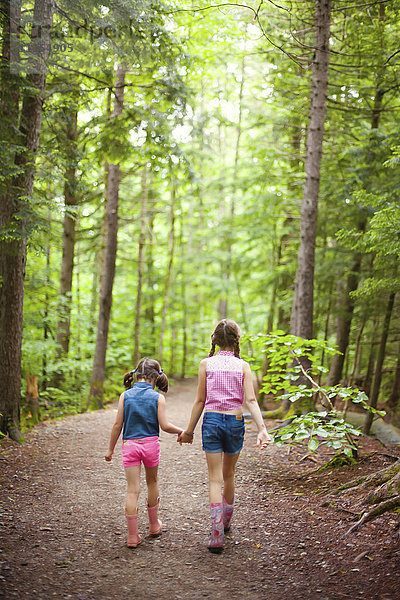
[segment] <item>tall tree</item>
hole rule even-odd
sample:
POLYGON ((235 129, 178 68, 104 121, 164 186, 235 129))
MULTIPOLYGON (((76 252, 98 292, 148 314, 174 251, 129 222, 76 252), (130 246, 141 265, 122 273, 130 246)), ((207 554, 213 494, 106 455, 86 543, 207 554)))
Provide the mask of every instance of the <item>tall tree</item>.
POLYGON ((77 217, 76 208, 79 201, 77 189, 77 177, 78 155, 77 141, 78 137, 78 112, 75 103, 73 107, 67 106, 64 111, 65 131, 65 145, 66 161, 64 191, 65 209, 63 227, 63 246, 59 295, 60 303, 59 309, 60 313, 57 332, 57 358, 68 355, 70 336, 71 297, 74 263, 76 221, 77 217))
POLYGON ((158 361, 162 361, 164 337, 166 328, 167 316, 173 272, 175 253, 175 221, 176 185, 176 177, 172 165, 172 160, 170 160, 170 227, 168 249, 169 256, 165 280, 163 300, 161 321, 159 347, 158 354, 158 361))
POLYGON ((19 150, 8 162, 8 166, 12 166, 11 175, 2 182, 0 194, 0 384, 2 391, 0 402, 0 430, 14 439, 20 438, 19 423, 19 410, 21 390, 21 352, 24 285, 28 232, 33 220, 33 211, 30 203, 33 189, 35 162, 41 127, 42 105, 47 73, 47 60, 50 49, 50 33, 53 21, 54 0, 36 0, 34 7, 26 84, 22 93, 22 104, 20 114, 18 102, 20 95, 22 83, 17 73, 12 73, 16 66, 14 62, 16 57, 11 55, 10 35, 12 35, 11 23, 19 23, 20 12, 11 13, 19 3, 11 2, 5 3, 7 9, 4 41, 2 51, 2 104, 5 108, 5 127, 2 132, 5 137, 4 141, 11 154, 15 145, 15 134, 17 130, 19 150), (11 82, 11 92, 8 86, 11 82))
MULTIPOLYGON (((339 297, 339 313, 337 317, 336 338, 336 345, 339 352, 333 357, 328 378, 328 384, 333 386, 338 384, 342 376, 343 367, 349 343, 351 326, 355 305, 353 294, 358 286, 362 262, 362 253, 355 252, 345 284, 341 286, 339 297)), ((387 50, 385 44, 385 5, 380 3, 377 22, 378 42, 380 53, 378 66, 375 75, 376 83, 371 114, 371 148, 368 152, 367 169, 371 171, 371 165, 374 161, 373 138, 378 129, 382 114, 382 103, 386 90, 384 85, 385 73, 387 68, 386 59, 387 50)), ((368 212, 365 207, 361 206, 358 211, 356 228, 358 232, 363 233, 366 229, 368 222, 368 212)), ((371 175, 364 185, 370 188, 371 175)))
MULTIPOLYGON (((102 407, 103 390, 108 336, 112 302, 112 297, 117 249, 118 219, 118 208, 120 177, 120 164, 109 164, 108 169, 108 183, 106 211, 106 244, 103 270, 100 288, 99 311, 96 342, 89 397, 89 404, 92 400, 102 407)), ((120 65, 117 70, 114 94, 114 108, 112 118, 116 119, 122 114, 123 108, 126 68, 120 65)))
POLYGON ((331 7, 330 0, 315 0, 315 49, 311 69, 311 87, 309 121, 307 135, 305 169, 305 181, 301 211, 300 230, 300 246, 298 256, 298 269, 296 274, 295 291, 292 313, 291 333, 306 339, 313 338, 313 308, 315 246, 322 151, 327 100, 329 63, 329 50, 331 7))
MULTIPOLYGON (((385 313, 385 317, 383 323, 380 341, 375 372, 373 387, 370 402, 371 407, 376 408, 377 406, 382 377, 382 373, 385 356, 386 345, 388 337, 391 317, 395 299, 395 292, 392 292, 389 297, 385 313)), ((373 421, 374 416, 372 412, 369 412, 366 416, 365 422, 363 428, 363 432, 366 436, 368 434, 373 421)))
POLYGON ((140 334, 142 311, 142 297, 143 285, 144 263, 144 253, 146 237, 146 225, 148 198, 148 183, 147 164, 145 164, 143 168, 141 182, 141 202, 140 225, 140 231, 138 247, 137 285, 136 300, 134 320, 134 339, 133 364, 136 365, 140 358, 140 334))

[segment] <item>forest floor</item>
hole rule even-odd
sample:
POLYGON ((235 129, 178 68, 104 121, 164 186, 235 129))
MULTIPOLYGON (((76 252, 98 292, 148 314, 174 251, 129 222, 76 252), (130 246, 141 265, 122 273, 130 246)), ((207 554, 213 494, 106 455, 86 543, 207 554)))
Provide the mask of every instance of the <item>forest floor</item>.
MULTIPOLYGON (((117 405, 104 410, 75 416, 36 427, 28 434, 26 444, 20 445, 6 440, 0 448, 1 487, 0 492, 0 597, 21 600, 63 599, 84 600, 197 600, 201 599, 334 600, 365 598, 369 600, 400 600, 400 548, 394 530, 398 519, 388 513, 349 536, 344 535, 357 518, 360 493, 335 494, 338 486, 362 473, 372 472, 391 463, 400 453, 398 446, 388 449, 372 439, 362 441, 360 461, 354 466, 316 472, 318 465, 306 458, 306 448, 287 449, 271 446, 263 452, 255 447, 256 432, 252 422, 246 426, 246 441, 237 469, 237 503, 230 536, 226 540, 223 555, 208 553, 209 517, 206 465, 201 447, 199 426, 193 445, 178 446, 175 436, 162 433, 160 475, 161 501, 160 514, 165 530, 160 539, 147 538, 136 550, 125 547, 124 499, 125 481, 120 461, 120 441, 111 464, 103 459, 117 405)), ((185 427, 195 394, 195 381, 174 384, 167 396, 168 416, 172 422, 185 427)), ((147 535, 146 492, 142 487, 139 516, 141 533, 147 535)), ((322 452, 315 457, 321 466, 330 455, 322 452)))

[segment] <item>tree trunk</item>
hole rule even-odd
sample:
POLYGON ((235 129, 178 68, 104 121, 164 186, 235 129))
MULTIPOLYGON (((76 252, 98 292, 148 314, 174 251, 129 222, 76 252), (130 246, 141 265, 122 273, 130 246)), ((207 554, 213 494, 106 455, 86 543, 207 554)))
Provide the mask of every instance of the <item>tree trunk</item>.
POLYGON ((27 382, 26 397, 25 403, 26 403, 27 416, 30 421, 31 425, 37 425, 40 421, 39 398, 37 376, 33 375, 27 374, 26 378, 27 382))
MULTIPOLYGON (((20 81, 16 69, 12 67, 12 62, 16 63, 19 69, 20 64, 19 47, 19 36, 21 16, 21 2, 13 1, 2 2, 2 11, 3 15, 2 24, 2 49, 0 77, 1 75, 1 98, 0 102, 1 128, 0 130, 1 140, 8 144, 15 138, 15 133, 18 129, 19 115, 20 81)), ((15 152, 9 151, 6 162, 2 167, 5 172, 9 171, 14 171, 15 152)))
POLYGON ((330 15, 331 9, 330 0, 315 0, 315 52, 312 65, 310 107, 305 166, 305 182, 301 212, 300 229, 300 246, 298 256, 298 269, 296 274, 295 293, 292 314, 291 333, 306 339, 311 339, 313 335, 313 298, 315 247, 318 203, 322 150, 327 97, 329 62, 330 15))
MULTIPOLYGON (((342 372, 349 341, 350 331, 354 308, 354 301, 350 294, 357 289, 359 275, 361 268, 362 254, 356 253, 354 257, 353 265, 347 279, 347 284, 341 300, 341 312, 337 319, 336 345, 341 353, 333 357, 327 385, 337 385, 342 377, 342 372)), ((382 102, 385 92, 382 88, 382 84, 384 77, 384 73, 386 66, 380 66, 376 75, 377 81, 371 117, 371 131, 378 130, 382 108, 382 102)), ((362 210, 357 228, 360 233, 365 232, 367 225, 368 217, 364 209, 362 210)), ((383 32, 385 16, 385 6, 383 3, 379 5, 379 25, 381 29, 381 39, 383 42, 383 32)), ((384 45, 382 45, 382 61, 386 60, 384 45)), ((371 164, 373 160, 373 152, 370 160, 371 164)))
POLYGON ((170 289, 172 280, 175 248, 175 213, 176 191, 176 184, 171 167, 170 198, 170 223, 169 246, 169 258, 166 277, 164 293, 161 324, 160 331, 160 336, 158 358, 159 362, 162 363, 163 344, 166 326, 166 322, 169 300, 170 289))
POLYGON ((65 174, 64 194, 65 202, 65 211, 63 227, 63 248, 60 283, 59 300, 59 319, 57 333, 57 346, 56 360, 68 355, 70 336, 71 297, 74 263, 76 214, 75 209, 78 203, 77 184, 76 172, 78 160, 78 156, 77 141, 78 137, 77 120, 78 114, 76 109, 73 109, 66 114, 66 158, 67 164, 65 174))
MULTIPOLYGON (((386 346, 389 331, 390 321, 395 299, 395 294, 393 291, 390 295, 386 310, 381 336, 376 365, 373 388, 369 405, 375 409, 377 406, 381 382, 382 376, 382 370, 385 356, 386 346)), ((364 435, 368 435, 374 416, 372 413, 368 413, 364 424, 363 431, 364 435)))
MULTIPOLYGON (((361 269, 362 255, 356 252, 351 270, 347 278, 347 284, 340 301, 341 307, 341 312, 337 318, 336 344, 341 354, 335 355, 333 358, 328 378, 328 385, 336 385, 340 382, 345 358, 349 342, 350 332, 355 303, 354 299, 351 297, 351 293, 357 289, 359 276, 361 269)), ((378 87, 375 92, 374 107, 371 119, 371 130, 378 129, 383 93, 378 87)), ((367 214, 363 210, 357 228, 360 233, 365 232, 368 219, 367 214)))
POLYGON ((176 336, 176 329, 173 325, 171 328, 171 337, 170 354, 170 358, 168 372, 171 377, 174 376, 175 372, 176 352, 175 344, 176 336))
MULTIPOLYGON (((311 70, 311 87, 309 120, 307 132, 305 170, 305 181, 300 221, 300 245, 298 255, 298 267, 296 275, 291 324, 291 334, 310 340, 313 336, 313 304, 315 247, 322 151, 327 99, 329 64, 330 19, 331 5, 330 0, 315 0, 315 50, 311 70)), ((304 398, 290 405, 288 413, 300 414, 314 409, 314 403, 311 398, 304 398)), ((311 363, 307 357, 301 357, 301 363, 305 370, 309 370, 311 363)), ((303 384, 310 388, 310 382, 302 375, 296 380, 296 384, 303 384)))
MULTIPOLYGON (((106 211, 108 195, 109 179, 109 163, 105 159, 103 167, 103 196, 102 201, 104 208, 100 228, 100 247, 95 259, 95 263, 93 275, 91 294, 90 313, 89 332, 90 338, 94 333, 96 326, 96 312, 98 297, 98 291, 104 272, 106 246, 107 226, 107 216, 106 211)), ((112 90, 110 88, 107 93, 106 106, 106 117, 109 121, 111 117, 112 101, 112 90)))
MULTIPOLYGON (((331 315, 332 301, 332 285, 333 281, 331 279, 329 286, 329 298, 328 305, 326 313, 324 331, 324 341, 327 342, 329 333, 329 324, 331 315)), ((325 359, 325 346, 321 353, 320 363, 323 368, 325 359)), ((318 376, 318 384, 321 385, 322 375, 321 371, 318 376)))
POLYGON ((188 349, 187 344, 188 339, 187 332, 188 325, 187 322, 188 318, 187 307, 186 289, 185 268, 185 253, 187 252, 187 248, 184 242, 184 237, 183 233, 185 224, 182 212, 180 216, 179 245, 180 253, 179 257, 180 263, 180 285, 181 307, 181 325, 182 339, 181 344, 182 352, 182 356, 180 372, 180 377, 184 380, 186 373, 186 361, 188 349))
POLYGON ((187 318, 186 295, 186 288, 185 283, 182 278, 181 287, 181 292, 183 304, 182 313, 182 351, 181 374, 181 378, 184 379, 186 374, 186 359, 188 350, 187 337, 187 318))
POLYGON ((142 292, 143 284, 144 262, 144 252, 145 240, 148 197, 147 170, 147 165, 145 165, 142 174, 142 197, 140 221, 140 232, 138 250, 138 274, 135 313, 134 340, 133 364, 137 365, 140 359, 140 351, 139 347, 140 341, 141 314, 142 308, 142 292))
MULTIPOLYGON (((76 304, 76 312, 78 316, 78 325, 75 339, 76 345, 76 349, 75 356, 80 366, 82 358, 81 352, 82 348, 81 342, 81 338, 82 332, 79 321, 79 317, 81 314, 81 293, 80 276, 81 272, 80 265, 80 255, 79 246, 77 243, 76 248, 76 266, 75 270, 76 274, 76 292, 75 296, 76 304)), ((79 386, 80 377, 81 369, 79 365, 75 370, 75 376, 76 386, 79 386)))
POLYGON ((366 320, 364 317, 359 328, 357 334, 355 341, 354 357, 353 362, 352 368, 348 385, 352 386, 354 382, 356 374, 359 368, 361 358, 362 346, 361 342, 363 330, 364 330, 366 320))
MULTIPOLYGON (((229 217, 232 223, 235 216, 236 206, 237 181, 239 166, 239 160, 240 142, 242 134, 243 102, 244 82, 245 84, 246 51, 244 51, 242 56, 240 76, 240 81, 238 97, 238 106, 239 112, 236 127, 236 137, 235 144, 234 163, 232 177, 232 192, 229 210, 229 217)), ((225 283, 225 297, 220 299, 218 306, 219 317, 221 320, 227 318, 229 309, 228 298, 230 294, 228 290, 233 266, 233 256, 234 234, 232 229, 224 235, 224 249, 226 248, 227 257, 222 274, 222 279, 225 283)), ((222 225, 224 226, 225 217, 224 210, 225 200, 223 190, 223 184, 221 181, 222 225)))
POLYGON ((395 373, 391 393, 387 403, 387 407, 393 412, 395 413, 399 405, 400 393, 400 345, 399 343, 398 352, 398 356, 395 373))
MULTIPOLYGON (((108 336, 112 302, 112 296, 117 248, 118 218, 118 209, 120 174, 119 164, 109 164, 108 193, 106 211, 106 220, 107 224, 106 243, 104 266, 100 289, 99 308, 96 342, 89 398, 89 405, 92 401, 102 408, 103 390, 108 336)), ((113 117, 121 116, 123 108, 125 77, 126 70, 120 65, 117 69, 113 117)))
MULTIPOLYGON (((147 275, 148 295, 145 313, 145 318, 150 326, 150 333, 149 340, 147 340, 147 345, 149 348, 149 353, 152 357, 156 352, 156 338, 155 315, 155 303, 154 280, 154 259, 153 255, 154 241, 154 202, 151 202, 151 208, 149 212, 149 222, 148 220, 149 236, 148 243, 146 246, 146 263, 147 275)), ((151 191, 150 189, 149 199, 151 199, 151 191)))
MULTIPOLYGON (((46 391, 47 385, 47 342, 50 330, 49 325, 49 307, 50 301, 49 297, 50 275, 50 269, 51 249, 50 240, 48 237, 46 248, 46 260, 45 283, 44 313, 43 318, 43 337, 45 344, 42 360, 42 389, 46 391)), ((50 232, 51 229, 51 213, 48 209, 47 218, 47 225, 50 232)))
MULTIPOLYGON (((363 390, 368 397, 370 396, 375 364, 376 352, 376 347, 374 335, 372 335, 368 359, 367 370, 365 376, 363 380, 363 390)), ((372 332, 376 332, 378 324, 378 319, 375 317, 373 320, 372 332)))
MULTIPOLYGON (((47 60, 50 49, 50 32, 53 20, 54 0, 36 0, 34 6, 32 36, 29 52, 29 69, 19 122, 19 137, 17 142, 23 149, 14 159, 10 158, 10 165, 14 163, 17 175, 4 181, 0 190, 0 231, 8 233, 0 236, 0 280, 2 284, 0 288, 0 387, 2 391, 0 402, 0 430, 14 439, 20 439, 19 422, 19 410, 21 398, 21 353, 24 284, 27 244, 27 227, 31 218, 32 210, 30 203, 33 188, 35 160, 38 146, 41 126, 42 104, 47 72, 47 60), (40 29, 41 35, 36 35, 40 29)), ((6 108, 6 127, 5 131, 6 141, 16 143, 15 132, 18 128, 18 104, 19 92, 17 79, 13 79, 13 84, 9 93, 5 93, 5 83, 13 78, 10 66, 10 44, 6 40, 11 18, 17 17, 9 12, 6 16, 6 22, 2 61, 2 103, 6 108)), ((11 12, 15 3, 6 3, 11 12)))
MULTIPOLYGON (((361 254, 356 254, 351 270, 347 278, 345 288, 339 292, 340 304, 340 312, 337 317, 336 344, 339 354, 334 355, 331 366, 328 378, 328 386, 336 386, 341 380, 344 362, 349 342, 350 332, 355 303, 351 295, 357 288, 359 275, 361 267, 361 254)), ((366 219, 359 225, 363 228, 361 230, 359 226, 359 231, 365 231, 366 219)))
MULTIPOLYGON (((273 329, 275 308, 278 288, 278 280, 275 275, 271 296, 266 329, 266 333, 271 333, 273 329)), ((260 391, 264 377, 267 375, 269 367, 269 354, 265 352, 260 376, 258 382, 258 401, 261 407, 263 407, 264 400, 266 399, 266 394, 260 391)), ((273 244, 272 257, 271 262, 276 271, 280 266, 282 253, 283 235, 279 242, 277 251, 275 251, 275 240, 273 244)), ((276 228, 274 229, 274 241, 275 239, 276 228)))
MULTIPOLYGON (((220 174, 217 186, 217 192, 219 200, 219 222, 222 229, 221 242, 221 246, 225 252, 229 241, 224 230, 226 226, 226 214, 225 191, 225 176, 227 169, 225 162, 226 155, 223 151, 224 144, 222 133, 222 125, 221 120, 219 120, 218 127, 218 143, 219 153, 222 158, 222 173, 220 174)), ((220 273, 222 292, 221 290, 222 297, 219 298, 217 306, 218 321, 227 318, 228 302, 227 304, 228 291, 227 293, 229 275, 228 274, 228 268, 224 258, 220 263, 220 273)))

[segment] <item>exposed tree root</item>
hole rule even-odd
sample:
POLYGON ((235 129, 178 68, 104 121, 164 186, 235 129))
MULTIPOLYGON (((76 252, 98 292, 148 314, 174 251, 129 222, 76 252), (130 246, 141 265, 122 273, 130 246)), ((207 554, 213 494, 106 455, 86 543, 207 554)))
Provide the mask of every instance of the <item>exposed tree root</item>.
POLYGON ((391 459, 395 461, 395 462, 399 460, 398 456, 393 455, 386 452, 372 451, 367 457, 367 458, 376 455, 384 456, 391 459))
POLYGON ((346 533, 346 535, 352 533, 356 531, 363 525, 368 522, 373 520, 386 512, 394 509, 400 506, 400 495, 398 495, 381 503, 369 511, 363 514, 360 520, 349 529, 346 533))
POLYGON ((377 505, 370 510, 365 512, 357 523, 347 531, 347 535, 359 529, 364 524, 373 520, 379 516, 400 506, 400 460, 397 460, 395 463, 368 476, 363 476, 356 479, 341 487, 340 490, 345 490, 357 488, 359 490, 369 490, 373 488, 362 500, 362 504, 377 505))
POLYGON ((359 477, 351 481, 340 487, 338 491, 343 491, 348 489, 357 487, 362 490, 366 489, 375 488, 387 482, 396 476, 400 471, 400 460, 397 460, 394 464, 384 468, 372 474, 359 477))
POLYGON ((373 490, 368 494, 364 500, 364 504, 378 504, 400 493, 400 469, 397 474, 385 483, 377 488, 373 490))

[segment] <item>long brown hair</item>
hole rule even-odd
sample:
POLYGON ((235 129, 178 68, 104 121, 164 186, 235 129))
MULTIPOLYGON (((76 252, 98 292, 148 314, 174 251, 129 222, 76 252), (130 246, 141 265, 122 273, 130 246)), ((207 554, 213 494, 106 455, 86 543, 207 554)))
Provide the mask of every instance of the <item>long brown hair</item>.
POLYGON ((240 329, 236 322, 230 319, 223 319, 216 326, 211 336, 211 340, 212 344, 209 356, 213 356, 215 352, 215 346, 217 345, 221 348, 231 347, 234 351, 234 355, 239 358, 240 356, 240 347, 239 343, 240 337, 240 329))
POLYGON ((161 366, 157 360, 148 358, 143 358, 134 370, 124 375, 124 385, 127 390, 132 387, 135 380, 144 379, 155 383, 156 387, 163 392, 167 392, 169 386, 168 379, 161 366))

